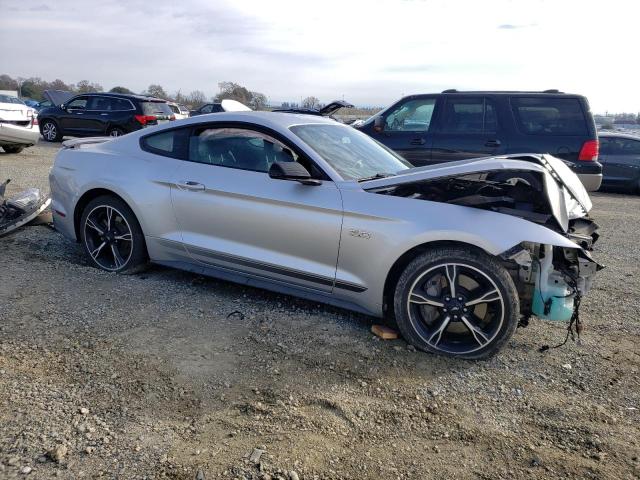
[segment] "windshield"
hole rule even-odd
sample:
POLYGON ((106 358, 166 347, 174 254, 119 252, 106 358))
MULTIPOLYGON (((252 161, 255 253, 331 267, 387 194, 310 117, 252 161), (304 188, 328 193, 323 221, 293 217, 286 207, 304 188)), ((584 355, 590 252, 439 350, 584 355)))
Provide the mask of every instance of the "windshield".
POLYGON ((16 97, 11 96, 2 94, 0 94, 0 103, 11 103, 25 105, 24 102, 16 97))
POLYGON ((393 175, 412 166, 404 159, 365 134, 347 126, 339 125, 311 124, 309 125, 299 125, 290 127, 291 131, 299 137, 316 152, 340 174, 344 180, 356 180, 385 175, 393 175))

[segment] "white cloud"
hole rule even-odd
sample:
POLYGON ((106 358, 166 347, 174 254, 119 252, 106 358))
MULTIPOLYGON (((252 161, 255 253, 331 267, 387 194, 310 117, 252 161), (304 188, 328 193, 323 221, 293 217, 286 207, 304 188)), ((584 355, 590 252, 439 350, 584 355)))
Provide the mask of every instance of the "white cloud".
POLYGON ((219 81, 232 80, 267 94, 272 101, 293 100, 313 94, 325 101, 344 96, 353 103, 383 105, 406 93, 439 91, 445 88, 476 89, 559 89, 587 95, 595 111, 640 111, 635 54, 637 8, 634 1, 611 0, 605 4, 585 1, 511 0, 478 1, 432 0, 325 0, 318 2, 283 0, 241 0, 181 0, 98 2, 62 0, 47 4, 40 0, 3 0, 0 22, 0 43, 12 46, 4 51, 2 69, 11 75, 36 76, 73 82, 84 78, 102 83, 106 88, 120 84, 138 91, 158 82, 170 91, 200 89, 213 96, 219 81), (16 41, 29 31, 27 40, 16 41))

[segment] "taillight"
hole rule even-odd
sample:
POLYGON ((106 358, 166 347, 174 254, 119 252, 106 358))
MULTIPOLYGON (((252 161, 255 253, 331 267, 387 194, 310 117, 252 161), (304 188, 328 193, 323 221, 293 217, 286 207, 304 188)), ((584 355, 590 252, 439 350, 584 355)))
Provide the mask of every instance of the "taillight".
POLYGON ((32 126, 36 126, 39 125, 38 120, 36 116, 35 115, 32 119, 32 126))
POLYGON ((157 117, 156 116, 148 115, 135 115, 134 117, 140 124, 144 126, 148 123, 157 121, 157 117))
POLYGON ((580 149, 578 160, 583 161, 595 161, 598 159, 599 149, 599 140, 590 140, 583 143, 581 150, 580 149))
POLYGON ((170 121, 175 121, 176 119, 175 115, 171 115, 169 118, 170 121))

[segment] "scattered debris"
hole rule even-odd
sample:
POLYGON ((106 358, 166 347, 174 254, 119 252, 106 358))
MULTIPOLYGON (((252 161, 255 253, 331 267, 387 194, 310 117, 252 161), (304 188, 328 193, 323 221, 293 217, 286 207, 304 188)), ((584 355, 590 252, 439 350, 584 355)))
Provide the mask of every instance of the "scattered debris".
POLYGON ((0 236, 4 235, 32 221, 48 207, 51 202, 50 197, 43 197, 39 189, 35 188, 28 189, 21 192, 9 199, 5 199, 4 195, 8 184, 10 181, 9 179, 0 185, 0 236))
POLYGON ((387 326, 378 324, 374 324, 371 328, 371 332, 377 336, 384 340, 390 340, 397 339, 399 335, 397 331, 387 326))
POLYGON ((253 463, 259 463, 260 461, 261 456, 265 453, 265 450, 257 448, 255 448, 251 454, 249 460, 253 463))
POLYGON ((56 446, 47 452, 47 456, 53 461, 57 463, 61 463, 64 459, 68 452, 67 446, 61 444, 56 446))
POLYGON ((571 370, 572 368, 571 364, 567 363, 562 365, 562 368, 566 370, 571 370))
POLYGON ((197 474, 196 472, 195 480, 205 480, 205 476, 203 471, 202 469, 198 469, 197 474))

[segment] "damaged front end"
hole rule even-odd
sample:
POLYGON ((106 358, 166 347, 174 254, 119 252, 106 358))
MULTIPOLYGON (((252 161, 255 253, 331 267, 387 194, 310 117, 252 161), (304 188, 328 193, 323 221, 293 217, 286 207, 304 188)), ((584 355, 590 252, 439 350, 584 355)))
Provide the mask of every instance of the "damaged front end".
POLYGON ((522 324, 526 325, 531 315, 550 320, 579 322, 578 311, 581 297, 588 292, 595 273, 603 267, 592 259, 590 253, 598 237, 598 226, 588 215, 592 205, 588 195, 576 175, 557 158, 544 155, 530 154, 486 158, 413 169, 393 177, 366 182, 365 190, 374 193, 458 205, 518 217, 543 226, 563 236, 575 244, 575 248, 525 241, 504 252, 500 256, 519 290, 522 324))
POLYGON ((6 180, 4 183, 0 184, 0 236, 7 234, 32 221, 46 209, 51 202, 51 199, 42 195, 39 189, 33 188, 23 191, 8 199, 4 198, 6 187, 10 180, 6 180))

